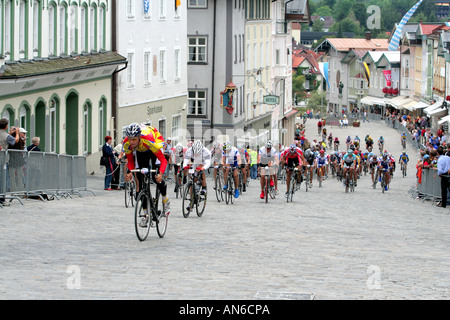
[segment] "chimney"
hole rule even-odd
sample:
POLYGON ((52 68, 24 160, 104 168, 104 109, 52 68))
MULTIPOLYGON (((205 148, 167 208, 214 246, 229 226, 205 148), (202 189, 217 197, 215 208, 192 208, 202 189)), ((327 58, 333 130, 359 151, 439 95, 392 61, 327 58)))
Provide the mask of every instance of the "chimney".
POLYGON ((370 31, 366 31, 365 34, 365 39, 367 40, 371 40, 371 32, 370 31))

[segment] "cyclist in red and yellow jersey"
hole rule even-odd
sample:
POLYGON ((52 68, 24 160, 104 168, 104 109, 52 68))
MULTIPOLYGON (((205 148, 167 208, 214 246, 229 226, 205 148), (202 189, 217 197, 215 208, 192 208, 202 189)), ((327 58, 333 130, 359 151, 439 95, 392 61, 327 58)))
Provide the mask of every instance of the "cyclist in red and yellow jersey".
MULTIPOLYGON (((152 179, 156 184, 162 196, 163 207, 163 211, 166 215, 170 213, 170 204, 167 193, 167 186, 163 178, 164 173, 167 165, 167 161, 163 152, 165 144, 164 138, 156 128, 147 126, 142 127, 137 123, 131 123, 126 129, 126 136, 122 143, 124 152, 127 158, 128 162, 127 166, 128 170, 127 176, 127 180, 131 180, 132 174, 129 170, 146 168, 150 168, 150 160, 152 169, 158 169, 158 173, 152 173, 152 179), (156 164, 158 159, 161 164, 156 164)), ((138 185, 142 185, 142 174, 138 173, 137 176, 139 183, 138 185)))

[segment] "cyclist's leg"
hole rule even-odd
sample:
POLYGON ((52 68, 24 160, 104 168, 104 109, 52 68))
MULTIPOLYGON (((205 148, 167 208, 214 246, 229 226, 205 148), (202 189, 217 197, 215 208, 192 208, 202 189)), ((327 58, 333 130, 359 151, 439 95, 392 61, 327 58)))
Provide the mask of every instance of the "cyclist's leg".
POLYGON ((228 175, 229 173, 230 165, 226 164, 225 164, 223 168, 224 172, 224 184, 223 189, 226 190, 227 188, 228 175))
POLYGON ((289 191, 289 189, 291 178, 292 172, 290 167, 288 166, 286 166, 286 187, 287 185, 286 193, 290 192, 289 191))

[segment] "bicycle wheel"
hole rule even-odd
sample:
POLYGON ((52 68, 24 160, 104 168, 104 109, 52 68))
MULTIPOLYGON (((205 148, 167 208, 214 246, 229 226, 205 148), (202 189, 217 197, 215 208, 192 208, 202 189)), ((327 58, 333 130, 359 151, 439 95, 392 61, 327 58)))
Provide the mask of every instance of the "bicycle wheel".
POLYGON ((224 200, 223 197, 222 186, 221 177, 218 171, 216 176, 215 183, 215 193, 217 201, 220 202, 224 200))
POLYGON ((269 190, 269 179, 267 175, 265 177, 265 203, 268 203, 268 199, 269 195, 268 196, 269 190))
POLYGON ((201 217, 203 214, 206 206, 207 198, 207 194, 203 194, 198 193, 197 195, 196 204, 196 212, 198 217, 201 217))
POLYGON ((291 177, 290 188, 290 192, 288 194, 288 203, 289 201, 292 202, 293 200, 293 195, 295 191, 296 185, 296 180, 295 173, 293 173, 291 177))
POLYGON ((135 228, 136 234, 139 240, 142 241, 146 240, 149 232, 151 223, 151 219, 149 213, 151 209, 150 205, 150 201, 147 192, 144 190, 139 193, 136 201, 135 212, 135 228), (147 219, 147 224, 144 223, 143 219, 147 219), (144 212, 144 207, 146 208, 144 212))
POLYGON ((156 189, 156 195, 154 199, 153 200, 153 206, 152 210, 156 221, 156 225, 157 233, 160 238, 163 238, 165 234, 167 229, 168 219, 168 215, 165 215, 163 211, 162 201, 161 200, 160 193, 158 189, 156 189))
POLYGON ((231 176, 232 172, 231 170, 228 177, 228 192, 229 202, 232 204, 234 204, 235 200, 234 195, 234 190, 233 186, 234 184, 234 180, 231 176))
POLYGON ((182 213, 184 217, 184 218, 188 218, 191 210, 193 209, 193 193, 190 192, 191 187, 192 185, 190 181, 185 185, 182 201, 182 213), (188 205, 190 209, 189 210, 187 209, 188 205))
POLYGON ((134 197, 133 188, 131 182, 132 181, 129 181, 125 182, 125 206, 126 208, 134 206, 133 205, 134 197))
POLYGON ((305 183, 306 188, 306 192, 308 192, 309 185, 310 181, 310 176, 308 175, 310 175, 309 171, 307 171, 305 183))

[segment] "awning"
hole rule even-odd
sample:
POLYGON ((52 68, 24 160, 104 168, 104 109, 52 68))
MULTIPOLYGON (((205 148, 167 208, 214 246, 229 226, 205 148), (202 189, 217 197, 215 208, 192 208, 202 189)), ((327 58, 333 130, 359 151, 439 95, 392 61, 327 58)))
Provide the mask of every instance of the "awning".
POLYGON ((412 102, 414 102, 414 100, 406 97, 407 96, 397 96, 397 97, 390 99, 385 99, 386 104, 388 104, 392 106, 396 109, 402 109, 404 104, 405 105, 409 104, 412 102))
POLYGON ((412 101, 409 102, 404 104, 399 108, 404 109, 406 109, 412 112, 413 111, 415 110, 414 107, 417 103, 418 102, 411 99, 412 101))
POLYGON ((416 110, 426 108, 430 106, 430 105, 424 102, 420 101, 416 103, 412 108, 414 110, 416 110))
MULTIPOLYGON (((424 109, 424 112, 428 115, 432 114, 430 113, 432 112, 438 108, 440 108, 442 106, 443 98, 442 98, 438 96, 436 98, 436 102, 433 104, 424 109)), ((434 113, 436 113, 435 111, 434 113)))
POLYGON ((447 115, 443 117, 438 121, 438 124, 441 124, 446 122, 447 120, 450 124, 450 115, 447 115))
POLYGON ((292 110, 284 115, 284 119, 288 119, 297 114, 298 112, 298 110, 294 109, 292 109, 292 110))
POLYGON ((367 96, 363 98, 362 98, 360 102, 367 105, 385 105, 385 103, 384 99, 372 96, 367 96))

